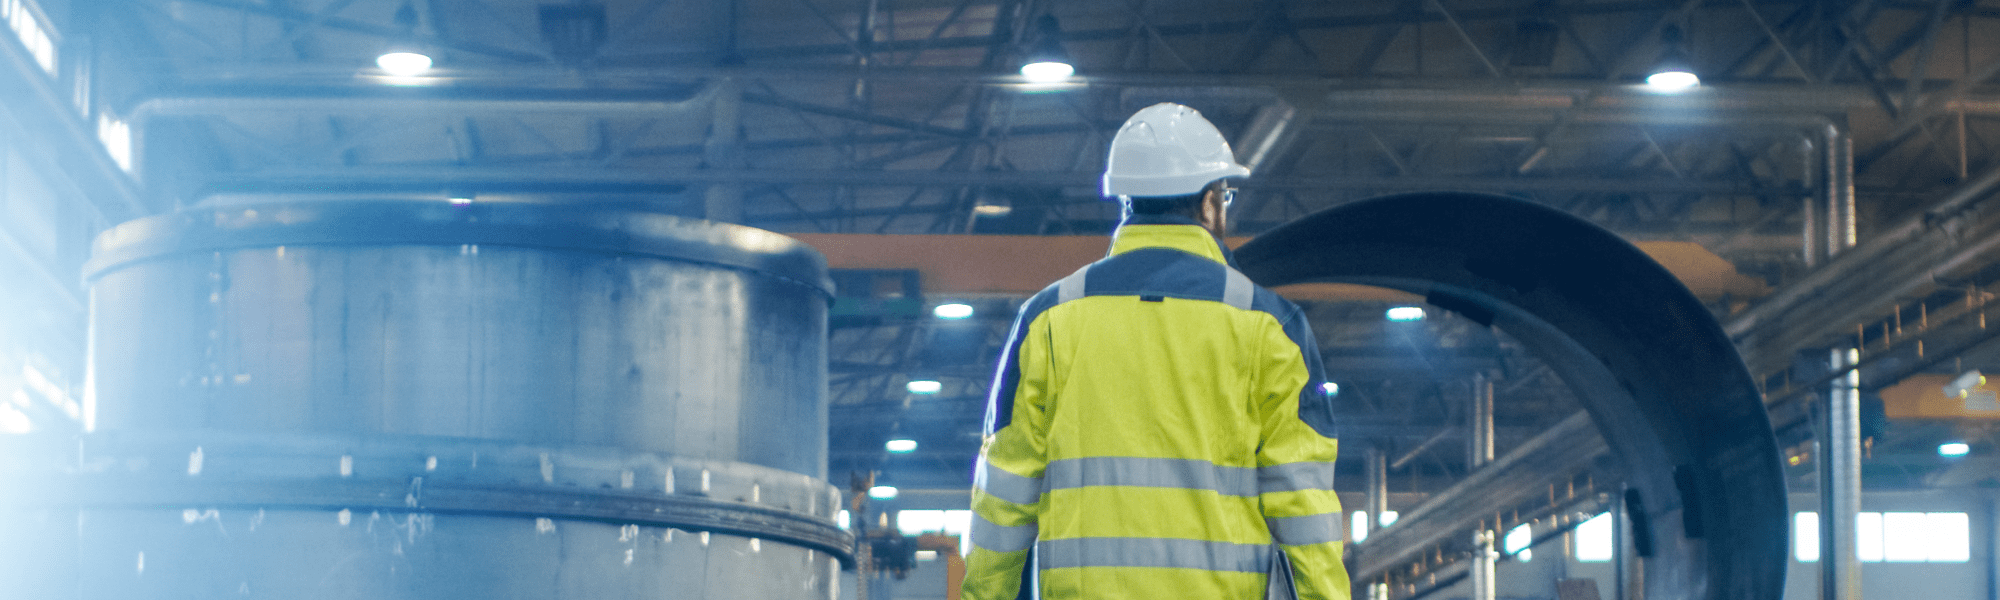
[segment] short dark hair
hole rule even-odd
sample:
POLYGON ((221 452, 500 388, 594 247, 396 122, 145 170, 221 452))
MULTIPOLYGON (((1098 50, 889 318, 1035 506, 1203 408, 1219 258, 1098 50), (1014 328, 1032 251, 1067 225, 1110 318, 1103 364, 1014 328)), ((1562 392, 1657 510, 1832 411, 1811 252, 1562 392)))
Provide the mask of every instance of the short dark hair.
POLYGON ((1156 197, 1132 197, 1129 201, 1130 212, 1139 215, 1170 215, 1191 217, 1198 217, 1201 209, 1200 204, 1206 192, 1187 195, 1156 197))
POLYGON ((1180 216, 1198 220, 1201 215, 1201 205, 1204 198, 1211 190, 1217 189, 1223 184, 1223 180, 1218 180, 1203 187, 1201 191, 1186 195, 1172 196, 1130 197, 1127 202, 1128 211, 1132 214, 1141 215, 1153 215, 1180 216))

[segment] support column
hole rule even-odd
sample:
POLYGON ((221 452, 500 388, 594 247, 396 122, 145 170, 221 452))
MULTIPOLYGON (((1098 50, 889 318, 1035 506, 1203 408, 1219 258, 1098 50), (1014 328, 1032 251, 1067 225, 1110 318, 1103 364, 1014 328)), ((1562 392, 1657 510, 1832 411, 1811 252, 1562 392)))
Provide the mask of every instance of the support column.
MULTIPOLYGON (((1494 459, 1493 428, 1493 383, 1488 375, 1481 373, 1474 376, 1472 387, 1472 399, 1470 447, 1470 468, 1476 471, 1494 459)), ((1473 590, 1471 600, 1493 600, 1497 597, 1496 574, 1497 553, 1495 549, 1500 524, 1496 515, 1493 522, 1483 524, 1474 535, 1474 559, 1470 576, 1473 590)))
MULTIPOLYGON (((1380 446, 1371 446, 1366 453, 1366 528, 1371 536, 1383 528, 1382 518, 1387 509, 1387 478, 1388 462, 1385 450, 1380 446)), ((1366 600, 1388 600, 1388 584, 1382 581, 1373 581, 1368 584, 1366 600)))
MULTIPOLYGON (((742 85, 733 79, 724 79, 714 84, 711 116, 712 122, 704 153, 705 162, 710 169, 739 169, 744 167, 741 127, 742 85)), ((741 223, 743 219, 743 184, 732 182, 710 184, 704 191, 703 218, 718 222, 741 223)))
MULTIPOLYGON (((1856 521, 1860 506, 1860 449, 1858 373, 1850 372, 1831 383, 1817 417, 1818 449, 1820 557, 1821 597, 1825 600, 1861 600, 1860 563, 1856 549, 1857 537, 1856 521)), ((1830 367, 1837 372, 1858 360, 1858 351, 1851 349, 1835 349, 1830 352, 1830 367)))
MULTIPOLYGON (((1858 349, 1833 348, 1825 358, 1830 373, 1848 372, 1831 382, 1817 416, 1820 550, 1821 597, 1825 600, 1858 600, 1862 599, 1856 528, 1861 496, 1860 468, 1861 442, 1859 422, 1859 373, 1848 369, 1859 361, 1858 349)), ((1828 261, 1857 242, 1852 171, 1852 141, 1841 124, 1828 124, 1822 132, 1823 182, 1824 219, 1822 244, 1828 261)))

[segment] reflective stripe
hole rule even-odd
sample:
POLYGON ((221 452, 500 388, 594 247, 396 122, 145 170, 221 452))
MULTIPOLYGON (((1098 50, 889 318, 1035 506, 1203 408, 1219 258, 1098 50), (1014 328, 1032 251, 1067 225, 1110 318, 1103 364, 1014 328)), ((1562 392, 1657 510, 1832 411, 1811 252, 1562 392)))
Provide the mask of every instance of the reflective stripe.
POLYGON ((1248 278, 1237 270, 1225 266, 1225 282, 1223 298, 1223 302, 1232 307, 1243 310, 1251 309, 1254 292, 1254 286, 1248 278))
POLYGON ((971 540, 976 546, 997 552, 1010 552, 1025 551, 1033 546, 1038 534, 1038 525, 1032 524, 1008 527, 996 524, 975 513, 971 529, 971 540))
POLYGON ((1064 303, 1084 297, 1085 293, 1086 275, 1090 266, 1086 266, 1057 282, 1057 304, 1064 303))
POLYGON ((1043 479, 1025 477, 1006 471, 983 461, 975 476, 975 487, 997 498, 1016 504, 1034 504, 1039 502, 1043 487, 1043 479))
POLYGON ((1128 457, 1086 457, 1054 461, 1048 466, 1045 476, 1050 490, 1095 486, 1161 487, 1209 490, 1228 496, 1253 497, 1258 493, 1257 474, 1253 468, 1219 466, 1205 460, 1128 457))
POLYGON ((1261 467, 1257 469, 1258 480, 1261 492, 1272 492, 1314 490, 1333 490, 1334 464, 1329 462, 1299 462, 1261 467))
POLYGON ((1273 547, 1267 544, 1241 544, 1200 540, 1164 538, 1074 538, 1043 541, 1036 545, 1036 555, 1042 569, 1089 567, 1156 567, 1263 573, 1268 570, 1273 556, 1273 547))
POLYGON ((1278 543, 1285 545, 1309 545, 1343 540, 1344 536, 1339 519, 1340 513, 1325 513, 1325 514, 1291 517, 1265 518, 1267 526, 1278 543))

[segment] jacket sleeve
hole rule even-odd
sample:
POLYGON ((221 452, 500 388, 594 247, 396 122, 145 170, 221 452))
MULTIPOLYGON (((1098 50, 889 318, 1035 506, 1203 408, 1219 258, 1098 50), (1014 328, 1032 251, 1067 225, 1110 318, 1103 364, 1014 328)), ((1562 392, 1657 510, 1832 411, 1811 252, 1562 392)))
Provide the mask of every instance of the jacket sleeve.
POLYGON ((1348 576, 1342 561, 1344 535, 1341 520, 1342 508, 1332 486, 1337 448, 1329 397, 1321 390, 1325 379, 1316 341, 1302 314, 1293 309, 1280 330, 1267 333, 1260 358, 1263 364, 1258 379, 1263 421, 1258 459, 1259 499, 1267 526, 1291 563, 1297 595, 1300 600, 1345 600, 1351 597, 1348 576))
POLYGON ((1049 378, 1046 324, 1037 323, 1025 308, 1003 353, 988 404, 985 434, 975 471, 971 505, 973 510, 971 545, 960 597, 966 600, 1014 600, 1021 591, 1030 550, 1036 540, 1044 490, 1042 480, 1046 464, 1046 404, 1049 378))

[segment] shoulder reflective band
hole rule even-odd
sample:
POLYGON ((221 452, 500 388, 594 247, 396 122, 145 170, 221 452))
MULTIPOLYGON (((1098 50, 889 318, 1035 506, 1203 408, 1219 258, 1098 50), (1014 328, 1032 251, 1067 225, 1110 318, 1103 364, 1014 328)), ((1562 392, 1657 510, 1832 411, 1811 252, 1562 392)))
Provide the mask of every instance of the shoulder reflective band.
POLYGON ((1087 265, 1058 282, 1058 294, 1057 304, 1064 303, 1084 297, 1087 272, 1091 266, 1087 265))
POLYGON ((1043 478, 1032 478, 1020 476, 995 466, 982 460, 974 483, 976 488, 1003 500, 1016 504, 1033 504, 1039 502, 1043 487, 1043 478))
POLYGON ((1261 467, 1257 469, 1259 487, 1262 492, 1273 492, 1333 489, 1334 464, 1325 462, 1298 462, 1261 467))
POLYGON ((1248 278, 1237 270, 1225 266, 1225 284, 1223 298, 1223 302, 1231 307, 1247 311, 1251 308, 1254 295, 1254 286, 1248 278))
POLYGON ((1323 514, 1293 517, 1266 518, 1266 523, 1276 541, 1282 545, 1293 546, 1317 544, 1344 540, 1339 518, 1341 513, 1325 513, 1323 514))
POLYGON ((1037 559, 1042 569, 1090 567, 1155 567, 1262 573, 1267 572, 1274 554, 1274 548, 1268 544, 1241 544, 1201 540, 1164 538, 1074 538, 1044 541, 1037 543, 1037 559))
POLYGON ((1258 494, 1257 473, 1253 468, 1219 466, 1205 460, 1128 457, 1087 457, 1054 461, 1049 464, 1045 476, 1050 490, 1096 486, 1160 487, 1209 490, 1228 496, 1253 497, 1258 494))
POLYGON ((975 514, 971 529, 971 542, 981 548, 1001 553, 1024 551, 1032 547, 1038 534, 1038 526, 1034 523, 1012 527, 995 524, 981 515, 975 514))

